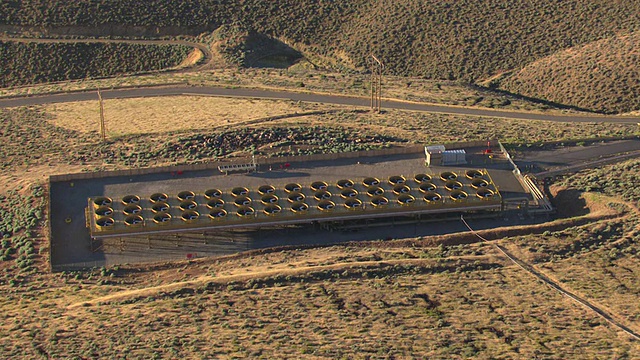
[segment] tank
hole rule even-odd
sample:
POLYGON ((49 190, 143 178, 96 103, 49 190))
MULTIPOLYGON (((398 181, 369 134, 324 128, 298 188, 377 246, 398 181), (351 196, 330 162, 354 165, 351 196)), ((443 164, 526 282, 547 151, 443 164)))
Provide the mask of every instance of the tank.
POLYGON ((427 182, 430 182, 432 178, 429 175, 422 173, 418 174, 417 173, 414 177, 415 182, 419 184, 427 182))
POLYGON ((461 190, 453 190, 450 194, 450 198, 455 201, 461 201, 467 199, 468 195, 467 193, 461 190))
POLYGON ((288 201, 293 203, 294 202, 300 202, 305 200, 305 195, 299 192, 290 192, 288 196, 288 201))
POLYGON ((94 209, 102 206, 111 206, 112 202, 112 199, 108 197, 98 197, 93 200, 94 209))
POLYGON ((248 206, 243 206, 239 207, 236 213, 238 216, 243 218, 252 216, 255 214, 255 210, 252 207, 248 206))
POLYGON ((124 222, 126 226, 135 227, 141 226, 145 223, 144 222, 143 218, 139 215, 130 215, 125 218, 124 222))
POLYGON ((153 218, 154 223, 158 224, 159 225, 164 225, 168 224, 171 220, 172 216, 168 213, 164 212, 161 212, 154 215, 153 218))
POLYGON ((445 183, 445 188, 450 191, 462 189, 463 185, 461 182, 453 180, 450 180, 445 183))
POLYGON ((105 217, 98 218, 96 221, 96 226, 100 229, 106 229, 111 227, 115 225, 115 223, 114 219, 108 216, 103 216, 105 217))
POLYGON ((122 204, 126 206, 127 205, 134 204, 138 204, 140 201, 140 197, 136 195, 125 195, 121 200, 122 204))
POLYGON ((384 189, 378 186, 369 186, 371 187, 367 188, 367 195, 372 196, 378 196, 384 194, 384 189))
POLYGON ((182 192, 178 193, 177 197, 179 201, 193 200, 195 197, 195 193, 191 191, 180 191, 182 192))
POLYGON ((323 200, 319 202, 317 206, 320 211, 327 212, 333 210, 335 207, 335 203, 329 200, 323 200))
POLYGON ((295 192, 299 192, 302 190, 302 186, 300 184, 296 183, 290 183, 285 185, 285 191, 288 193, 295 192))
POLYGON ((478 189, 488 187, 489 183, 485 180, 481 178, 476 178, 472 180, 471 185, 474 189, 478 189))
POLYGON ((297 214, 302 214, 306 212, 309 208, 309 207, 306 203, 302 202, 296 202, 292 204, 291 207, 292 212, 296 213, 297 214))
POLYGON ((483 173, 479 170, 468 170, 465 172, 465 176, 469 179, 474 179, 481 178, 483 177, 483 173))
POLYGON ((258 192, 260 195, 264 195, 271 194, 275 193, 275 189, 273 186, 269 185, 263 185, 258 188, 258 192))
POLYGON ((454 180, 457 179, 458 175, 454 172, 449 171, 445 171, 440 174, 440 178, 444 181, 454 180))
POLYGON ((433 203, 441 201, 442 199, 441 195, 435 192, 426 192, 424 196, 424 200, 428 203, 433 203))
POLYGON ((165 212, 169 211, 170 207, 171 206, 164 202, 156 202, 152 207, 152 211, 155 213, 165 212))
POLYGON ((245 195, 249 194, 249 190, 247 188, 243 187, 234 187, 231 192, 234 197, 243 196, 247 196, 245 195))
POLYGON ((226 217, 227 215, 227 211, 221 208, 215 208, 210 211, 208 216, 212 219, 215 220, 220 220, 226 217))
POLYGON ((164 193, 154 193, 149 198, 152 203, 162 202, 166 202, 168 199, 168 195, 164 193))
POLYGON ((219 198, 216 198, 209 200, 206 205, 209 209, 216 209, 223 208, 225 204, 224 200, 223 200, 219 198))
POLYGON ((319 201, 323 200, 327 200, 331 198, 332 196, 332 195, 329 191, 323 190, 319 190, 321 191, 316 191, 314 195, 314 198, 319 201))
POLYGON ((275 204, 271 204, 273 205, 268 205, 264 208, 263 212, 267 215, 270 216, 274 216, 278 214, 282 211, 282 209, 279 205, 275 204))
POLYGON ((128 206, 124 207, 123 212, 126 215, 134 215, 139 214, 142 212, 142 208, 138 205, 134 204, 130 205, 126 205, 128 206))
POLYGON ((239 196, 235 198, 234 203, 235 205, 240 207, 247 206, 251 205, 252 201, 252 199, 248 197, 244 196, 239 196))
POLYGON ((403 184, 399 184, 394 186, 393 191, 396 195, 404 194, 408 194, 411 190, 409 186, 403 184))
POLYGON ((310 189, 313 191, 325 190, 328 188, 328 184, 326 182, 322 181, 315 181, 310 185, 310 189))
POLYGON ((415 197, 409 194, 402 194, 398 196, 397 201, 400 205, 404 205, 404 206, 413 204, 415 201, 415 197))
POLYGON ((355 189, 351 188, 344 188, 341 192, 340 196, 345 199, 357 197, 358 193, 355 189))
POLYGON ((406 180, 403 176, 399 176, 397 175, 395 176, 390 176, 388 180, 390 185, 393 186, 400 184, 404 184, 406 181, 406 180))
POLYGON ((346 208, 350 210, 355 210, 360 209, 364 206, 363 205, 362 201, 356 198, 350 198, 346 200, 344 204, 346 208))
POLYGON ((186 222, 192 222, 196 221, 199 217, 200 215, 197 211, 193 210, 186 210, 188 211, 184 211, 181 216, 181 219, 186 222))
POLYGON ((424 193, 428 192, 432 192, 436 190, 437 188, 438 187, 434 184, 430 182, 424 182, 419 185, 419 190, 424 193))
POLYGON ((494 196, 495 194, 492 190, 485 188, 481 188, 476 192, 476 196, 483 200, 488 200, 494 196))
POLYGON ((196 209, 198 205, 197 204, 195 201, 191 200, 185 200, 180 203, 179 208, 184 211, 188 210, 192 210, 196 209))
POLYGON ((380 180, 376 178, 372 177, 368 177, 363 180, 362 184, 366 187, 376 186, 380 184, 380 180))
POLYGON ((214 189, 207 189, 204 194, 204 195, 207 200, 216 199, 222 197, 223 193, 221 190, 213 188, 214 189))
POLYGON ((387 205, 389 202, 387 198, 383 196, 373 196, 371 200, 371 204, 375 207, 379 207, 387 205))
POLYGON ((261 201, 264 205, 268 205, 277 203, 279 199, 278 198, 276 195, 271 194, 267 194, 261 197, 261 201))
POLYGON ((348 179, 341 179, 336 184, 339 189, 351 188, 354 186, 354 182, 352 180, 348 179))
POLYGON ((106 216, 110 216, 113 214, 113 210, 111 207, 107 206, 101 206, 96 209, 95 210, 95 214, 98 218, 106 216))

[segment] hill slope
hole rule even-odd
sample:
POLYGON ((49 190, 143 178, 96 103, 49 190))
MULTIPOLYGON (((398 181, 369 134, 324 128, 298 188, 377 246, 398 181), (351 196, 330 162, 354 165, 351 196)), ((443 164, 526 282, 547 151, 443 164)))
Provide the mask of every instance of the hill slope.
POLYGON ((640 109, 640 70, 637 66, 640 62, 640 50, 636 47, 640 40, 640 32, 635 32, 627 35, 614 37, 592 43, 581 47, 569 49, 532 63, 501 82, 500 87, 511 92, 606 113, 619 112, 627 112, 640 109))
POLYGON ((180 45, 152 45, 116 43, 29 43, 0 41, 0 59, 3 63, 3 69, 0 73, 0 87, 15 86, 47 82, 64 81, 72 79, 107 77, 121 74, 161 70, 179 65, 187 56, 191 50, 189 47, 180 45))
POLYGON ((413 0, 386 1, 362 0, 343 2, 285 0, 277 2, 260 0, 234 1, 199 0, 184 2, 153 0, 142 3, 130 0, 101 1, 47 2, 36 0, 26 0, 19 2, 3 2, 0 6, 0 24, 16 26, 42 26, 70 32, 69 27, 84 27, 108 34, 129 29, 130 35, 146 33, 169 34, 197 34, 203 31, 212 31, 222 25, 237 24, 283 40, 317 60, 341 67, 364 68, 368 54, 376 52, 386 64, 389 74, 424 76, 432 78, 473 80, 489 76, 502 70, 517 68, 560 50, 611 36, 620 31, 632 31, 640 28, 640 2, 612 2, 603 0, 563 1, 544 0, 514 5, 504 0, 418 2, 413 0))

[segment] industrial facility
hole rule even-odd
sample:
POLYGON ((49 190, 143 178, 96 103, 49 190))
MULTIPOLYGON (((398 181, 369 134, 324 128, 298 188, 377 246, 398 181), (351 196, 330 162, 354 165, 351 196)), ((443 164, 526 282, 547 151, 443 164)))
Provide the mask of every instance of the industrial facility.
POLYGON ((87 220, 93 238, 127 234, 199 230, 213 228, 253 227, 260 226, 385 217, 472 210, 501 211, 502 199, 487 169, 469 169, 458 172, 445 170, 435 176, 420 172, 410 177, 395 175, 384 178, 373 177, 318 180, 308 183, 267 184, 254 188, 239 186, 229 189, 184 190, 177 193, 128 194, 115 199, 104 196, 90 198, 87 209, 87 220))
POLYGON ((92 173, 58 175, 50 177, 51 251, 52 267, 58 269, 84 268, 99 265, 177 259, 196 252, 203 256, 214 256, 271 246, 324 243, 404 236, 421 236, 424 232, 445 231, 449 226, 443 220, 464 218, 493 219, 528 219, 539 213, 548 213, 552 207, 533 181, 522 175, 500 143, 494 140, 440 145, 413 146, 335 154, 322 154, 302 156, 246 158, 233 161, 92 173), (332 236, 322 235, 322 231, 333 231, 332 236))

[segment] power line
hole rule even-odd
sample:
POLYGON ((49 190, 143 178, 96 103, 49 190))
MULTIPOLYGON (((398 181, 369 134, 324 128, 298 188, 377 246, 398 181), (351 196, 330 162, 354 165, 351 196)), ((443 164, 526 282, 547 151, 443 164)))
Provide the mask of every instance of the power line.
POLYGON ((610 324, 620 329, 630 336, 635 340, 640 340, 640 335, 630 328, 613 318, 613 316, 590 302, 563 288, 557 283, 528 264, 517 258, 503 247, 498 244, 489 241, 471 228, 461 214, 460 220, 469 230, 474 235, 484 242, 493 246, 517 266, 533 275, 553 289, 581 305, 594 312, 610 324))

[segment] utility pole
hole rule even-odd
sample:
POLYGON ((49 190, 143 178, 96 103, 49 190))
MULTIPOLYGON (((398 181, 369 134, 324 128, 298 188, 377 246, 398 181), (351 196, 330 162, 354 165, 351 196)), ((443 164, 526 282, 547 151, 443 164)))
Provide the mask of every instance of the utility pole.
POLYGON ((98 88, 97 92, 98 94, 100 110, 100 133, 102 141, 105 142, 106 140, 106 129, 104 116, 104 112, 103 99, 101 95, 100 89, 98 88))
POLYGON ((371 112, 381 113, 381 103, 382 81, 382 76, 384 65, 375 55, 371 54, 370 59, 371 69, 370 67, 371 75, 371 112))
MULTIPOLYGON (((377 113, 381 113, 382 74, 385 65, 374 55, 374 51, 380 53, 382 49, 381 40, 381 34, 382 30, 378 30, 376 33, 376 42, 377 51, 373 48, 368 60, 370 65, 371 79, 371 111, 377 113)), ((379 0, 376 7, 373 11, 373 18, 376 19, 386 26, 386 21, 382 20, 384 12, 383 0, 379 0)))

